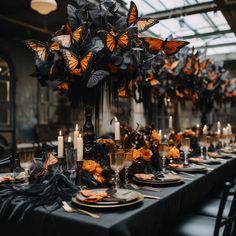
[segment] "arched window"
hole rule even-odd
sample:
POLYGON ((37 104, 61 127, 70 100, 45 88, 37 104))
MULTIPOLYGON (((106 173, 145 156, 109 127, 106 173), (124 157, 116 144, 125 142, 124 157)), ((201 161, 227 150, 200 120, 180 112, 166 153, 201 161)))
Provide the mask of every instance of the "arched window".
POLYGON ((13 92, 14 88, 14 77, 13 68, 8 58, 0 53, 0 153, 4 150, 10 149, 15 146, 14 145, 14 111, 14 96, 13 92))

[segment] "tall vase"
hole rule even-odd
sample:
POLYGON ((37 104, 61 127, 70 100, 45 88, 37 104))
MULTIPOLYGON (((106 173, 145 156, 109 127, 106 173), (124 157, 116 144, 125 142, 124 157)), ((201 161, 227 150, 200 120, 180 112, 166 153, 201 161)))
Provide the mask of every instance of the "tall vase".
POLYGON ((94 128, 92 121, 92 107, 88 106, 85 109, 85 122, 83 128, 83 133, 84 151, 84 157, 85 159, 89 159, 91 158, 93 153, 94 137, 95 137, 94 128))

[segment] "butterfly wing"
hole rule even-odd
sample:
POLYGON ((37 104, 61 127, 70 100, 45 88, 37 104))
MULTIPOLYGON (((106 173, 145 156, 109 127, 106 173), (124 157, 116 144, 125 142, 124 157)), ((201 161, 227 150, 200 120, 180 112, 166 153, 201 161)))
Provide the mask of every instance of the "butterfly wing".
POLYGON ((53 52, 61 50, 60 49, 59 44, 56 42, 52 42, 52 43, 49 48, 50 51, 53 52))
POLYGON ((81 26, 77 28, 73 33, 73 39, 77 42, 79 42, 81 39, 82 33, 84 29, 83 26, 81 26))
POLYGON ((110 53, 113 53, 117 47, 117 44, 115 39, 116 35, 113 31, 110 32, 105 34, 105 38, 104 42, 106 47, 110 53))
POLYGON ((93 87, 99 83, 99 82, 110 74, 109 72, 102 70, 97 70, 99 71, 95 71, 90 78, 87 83, 87 87, 89 88, 93 87))
POLYGON ((68 82, 63 82, 58 84, 57 84, 55 89, 61 91, 61 92, 65 92, 69 90, 69 87, 68 82))
POLYGON ((118 41, 119 48, 120 47, 123 49, 127 48, 127 47, 129 43, 129 41, 128 32, 123 33, 119 38, 118 41))
POLYGON ((36 40, 26 40, 24 41, 27 47, 33 51, 38 59, 44 62, 46 60, 47 56, 47 48, 46 44, 43 43, 36 40))
POLYGON ((58 43, 60 45, 66 48, 69 48, 71 45, 71 35, 59 35, 61 36, 57 36, 53 38, 52 37, 52 41, 54 41, 58 43))
POLYGON ((92 52, 91 51, 89 52, 81 59, 80 63, 80 67, 83 73, 87 68, 88 68, 89 64, 93 57, 94 56, 92 52))
POLYGON ((64 49, 63 49, 61 50, 60 50, 65 61, 65 63, 67 67, 70 71, 74 71, 75 69, 78 65, 78 59, 73 53, 68 50, 64 49))
POLYGON ((138 10, 136 5, 132 0, 131 2, 128 14, 127 21, 127 26, 129 27, 131 25, 136 23, 138 19, 138 10))
POLYGON ((138 20, 136 24, 138 28, 138 31, 141 32, 145 31, 149 28, 153 26, 159 22, 157 19, 153 18, 142 18, 138 20))
POLYGON ((178 41, 172 40, 174 41, 166 41, 163 46, 162 48, 166 55, 172 55, 178 52, 180 49, 189 44, 189 42, 185 41, 178 41))
POLYGON ((145 44, 147 48, 148 51, 153 54, 157 54, 161 49, 163 45, 164 41, 158 38, 146 37, 142 37, 144 38, 140 38, 145 44))

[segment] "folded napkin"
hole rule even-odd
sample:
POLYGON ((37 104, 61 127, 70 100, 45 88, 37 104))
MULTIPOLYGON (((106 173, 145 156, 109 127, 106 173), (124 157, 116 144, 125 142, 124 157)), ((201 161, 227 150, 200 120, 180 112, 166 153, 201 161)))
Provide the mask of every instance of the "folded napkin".
POLYGON ((8 175, 2 175, 4 176, 0 176, 0 183, 3 182, 7 182, 14 181, 14 178, 12 176, 8 175))
POLYGON ((176 164, 172 163, 168 165, 169 167, 174 168, 184 168, 184 165, 182 164, 176 164))
POLYGON ((80 193, 84 198, 82 199, 80 198, 79 200, 83 202, 87 202, 88 203, 101 201, 103 198, 108 197, 108 193, 104 191, 105 192, 101 191, 98 192, 94 190, 81 190, 80 193))
POLYGON ((193 157, 189 158, 189 161, 194 161, 197 162, 205 160, 204 159, 200 157, 193 157))
POLYGON ((154 180, 155 179, 155 175, 153 174, 148 174, 138 173, 134 175, 136 178, 144 180, 154 180))

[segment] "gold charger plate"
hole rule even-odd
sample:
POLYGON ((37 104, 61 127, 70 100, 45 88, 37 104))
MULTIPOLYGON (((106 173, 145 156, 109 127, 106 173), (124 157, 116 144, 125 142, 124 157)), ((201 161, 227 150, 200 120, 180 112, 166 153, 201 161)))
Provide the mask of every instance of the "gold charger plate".
POLYGON ((154 179, 150 180, 146 180, 139 178, 138 178, 135 176, 133 176, 133 180, 138 183, 144 184, 155 185, 169 185, 176 184, 184 182, 184 178, 180 176, 176 176, 171 174, 166 174, 164 176, 166 177, 162 178, 154 179))
POLYGON ((167 168, 171 170, 184 172, 206 172, 209 170, 204 166, 198 165, 194 164, 196 165, 187 166, 182 168, 181 167, 177 168, 168 166, 167 168))
MULTIPOLYGON (((101 204, 87 203, 79 201, 76 197, 72 197, 72 202, 78 205, 86 207, 95 208, 113 208, 124 207, 136 204, 142 202, 144 200, 144 196, 142 194, 135 191, 133 192, 137 193, 137 198, 133 200, 122 203, 118 202, 114 202, 110 204, 101 204)), ((132 190, 131 190, 129 191, 134 191, 132 190)))

